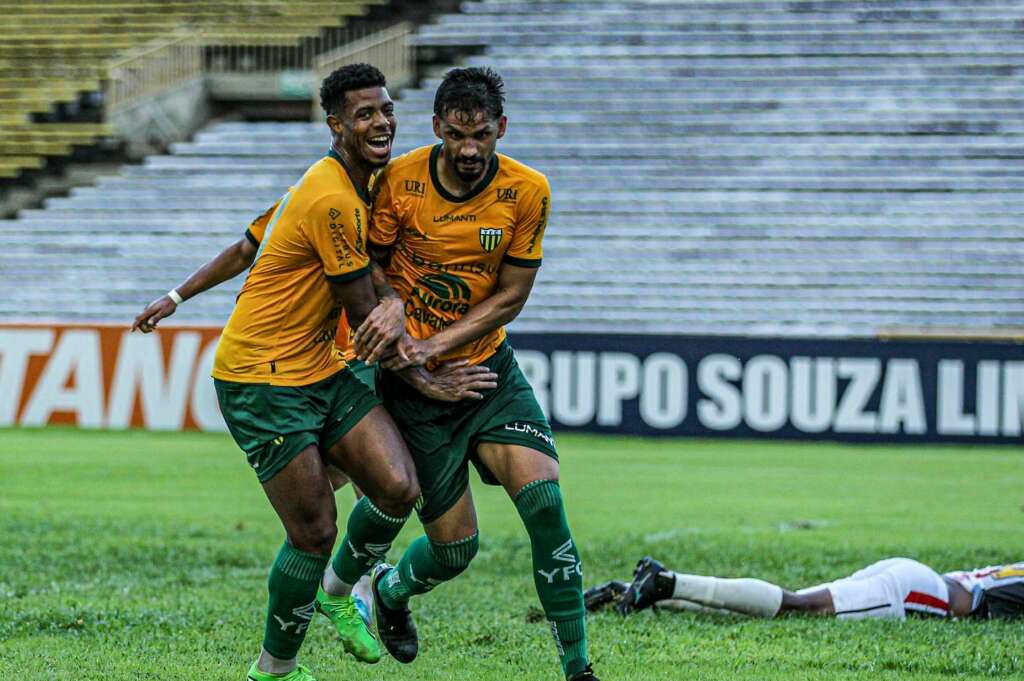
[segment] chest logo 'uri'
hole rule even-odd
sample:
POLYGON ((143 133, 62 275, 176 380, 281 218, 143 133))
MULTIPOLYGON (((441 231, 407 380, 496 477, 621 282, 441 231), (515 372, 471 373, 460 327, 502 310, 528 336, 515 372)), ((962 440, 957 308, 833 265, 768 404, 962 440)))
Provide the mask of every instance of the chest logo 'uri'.
POLYGON ((480 228, 479 233, 480 244, 486 252, 491 252, 500 244, 503 234, 503 228, 480 228))

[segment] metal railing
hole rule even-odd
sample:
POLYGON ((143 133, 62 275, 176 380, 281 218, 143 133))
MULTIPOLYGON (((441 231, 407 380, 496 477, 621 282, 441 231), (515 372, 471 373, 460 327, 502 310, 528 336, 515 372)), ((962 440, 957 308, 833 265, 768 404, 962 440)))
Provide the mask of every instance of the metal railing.
POLYGON ((202 43, 200 34, 191 32, 177 34, 125 53, 107 63, 104 91, 104 103, 107 119, 113 114, 132 107, 170 89, 202 78, 202 43))
POLYGON ((313 85, 314 111, 318 105, 315 94, 321 79, 341 65, 363 61, 374 64, 386 74, 390 86, 396 89, 412 83, 415 78, 414 52, 409 39, 414 27, 408 23, 401 23, 373 32, 365 28, 334 31, 329 37, 315 41, 299 41, 292 45, 230 45, 210 44, 218 38, 197 31, 181 32, 125 53, 107 63, 104 97, 107 120, 114 114, 142 103, 158 94, 200 78, 205 74, 243 74, 295 72, 305 73, 313 85), (335 45, 332 49, 324 50, 325 45, 335 45))
MULTIPOLYGON (((411 84, 415 79, 416 71, 414 53, 409 38, 414 28, 408 23, 400 23, 353 41, 334 50, 318 56, 314 66, 314 74, 317 83, 334 70, 347 64, 362 62, 371 63, 384 73, 388 81, 389 88, 395 90, 411 84)), ((313 97, 313 119, 319 119, 320 113, 318 97, 313 97)))
POLYGON ((391 32, 396 26, 392 24, 361 24, 357 26, 330 27, 322 28, 314 35, 297 35, 292 39, 284 39, 278 36, 272 41, 252 44, 240 43, 237 36, 226 42, 218 33, 208 33, 204 40, 204 70, 209 73, 224 74, 248 74, 287 71, 314 71, 318 62, 324 55, 346 50, 350 45, 366 40, 373 40, 374 36, 391 32))

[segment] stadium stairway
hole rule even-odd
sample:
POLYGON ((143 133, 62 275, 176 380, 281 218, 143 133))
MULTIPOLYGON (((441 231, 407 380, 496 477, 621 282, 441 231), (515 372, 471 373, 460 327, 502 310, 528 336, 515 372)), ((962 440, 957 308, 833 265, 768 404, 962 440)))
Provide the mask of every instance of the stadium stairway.
MULTIPOLYGON (((463 11, 421 28, 415 39, 420 46, 479 46, 485 50, 464 63, 493 66, 507 79, 509 130, 500 150, 547 173, 555 193, 544 261, 534 295, 514 327, 522 330, 662 332, 773 335, 872 336, 885 326, 948 327, 982 330, 1024 326, 1024 101, 1023 6, 1003 0, 959 0, 636 2, 589 0, 464 2, 463 11)), ((218 123, 162 155, 0 224, 0 274, 8 289, 0 304, 0 318, 129 321, 140 309, 232 240, 326 150, 329 140, 323 123, 218 123)), ((400 97, 397 152, 431 142, 430 113, 436 77, 400 97)), ((242 278, 188 302, 175 321, 223 323, 242 278)))
POLYGON ((217 46, 264 44, 291 46, 318 35, 323 28, 341 26, 348 17, 365 14, 370 6, 382 4, 388 0, 157 0, 20 0, 0 6, 0 185, 31 171, 46 168, 50 160, 58 161, 75 151, 101 145, 105 148, 116 147, 115 130, 101 122, 65 116, 60 112, 61 106, 75 108, 81 101, 102 102, 101 86, 109 60, 183 28, 203 31, 205 45, 217 46))

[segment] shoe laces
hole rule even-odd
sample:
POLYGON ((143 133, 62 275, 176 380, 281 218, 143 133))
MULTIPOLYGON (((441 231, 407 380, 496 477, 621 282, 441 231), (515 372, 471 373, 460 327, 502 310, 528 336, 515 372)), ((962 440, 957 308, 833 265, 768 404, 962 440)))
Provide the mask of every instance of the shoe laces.
POLYGON ((362 622, 362 617, 357 608, 354 597, 349 596, 344 598, 333 606, 340 615, 349 620, 357 619, 362 622))

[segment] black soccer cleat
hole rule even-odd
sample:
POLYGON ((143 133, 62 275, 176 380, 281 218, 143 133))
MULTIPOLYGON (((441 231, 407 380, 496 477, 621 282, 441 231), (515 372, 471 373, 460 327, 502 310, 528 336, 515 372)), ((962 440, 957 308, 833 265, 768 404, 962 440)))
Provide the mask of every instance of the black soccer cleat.
POLYGON ((623 594, 617 606, 618 611, 622 616, 626 616, 636 611, 652 607, 657 602, 671 596, 671 592, 666 593, 665 584, 665 577, 671 577, 661 563, 648 556, 640 559, 634 572, 634 577, 632 582, 623 594), (657 578, 662 575, 661 581, 657 578))
POLYGON ((591 612, 600 610, 605 606, 620 600, 623 594, 628 589, 628 583, 618 580, 612 580, 586 590, 584 594, 585 609, 591 612))
POLYGON ((587 667, 582 671, 575 674, 568 679, 568 681, 599 681, 598 677, 594 673, 591 666, 587 664, 587 667))
POLYGON ((371 585, 374 601, 378 637, 393 658, 402 663, 410 663, 418 656, 418 635, 408 607, 393 609, 386 606, 379 592, 379 582, 394 568, 382 562, 375 567, 372 574, 371 585))

